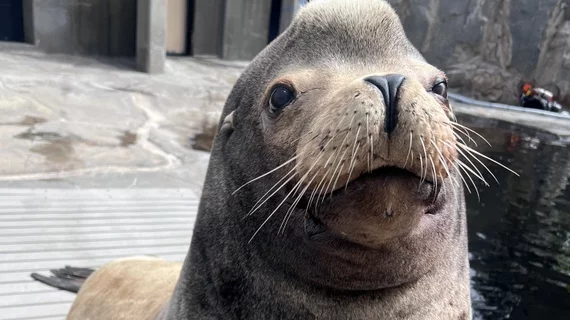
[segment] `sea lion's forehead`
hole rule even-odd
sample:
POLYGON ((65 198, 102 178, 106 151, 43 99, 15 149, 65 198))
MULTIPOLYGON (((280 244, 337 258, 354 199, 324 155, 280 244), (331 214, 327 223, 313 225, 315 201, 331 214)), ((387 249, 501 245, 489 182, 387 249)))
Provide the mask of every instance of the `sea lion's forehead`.
POLYGON ((411 44, 406 36, 398 16, 389 4, 381 0, 353 0, 349 1, 333 0, 312 2, 301 10, 292 23, 288 37, 292 40, 301 42, 305 50, 315 50, 341 56, 348 52, 353 56, 375 56, 401 54, 412 54, 417 55, 417 51, 411 44))

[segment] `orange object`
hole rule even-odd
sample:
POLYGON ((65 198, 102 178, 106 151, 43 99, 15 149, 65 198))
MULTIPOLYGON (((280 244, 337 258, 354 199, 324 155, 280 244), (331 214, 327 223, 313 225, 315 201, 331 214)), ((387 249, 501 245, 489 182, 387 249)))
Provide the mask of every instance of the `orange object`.
POLYGON ((529 83, 525 83, 522 88, 523 89, 523 93, 528 96, 532 94, 532 85, 529 83))

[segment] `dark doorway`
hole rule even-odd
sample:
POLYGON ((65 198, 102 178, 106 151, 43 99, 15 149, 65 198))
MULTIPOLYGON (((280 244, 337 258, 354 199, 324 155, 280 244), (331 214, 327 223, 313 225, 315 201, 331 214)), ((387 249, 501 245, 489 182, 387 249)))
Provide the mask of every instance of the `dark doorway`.
POLYGON ((22 0, 0 0, 0 41, 10 41, 23 42, 24 38, 23 5, 22 0))
POLYGON ((280 20, 282 4, 282 0, 272 0, 272 1, 269 26, 268 43, 269 43, 275 39, 279 34, 280 20))

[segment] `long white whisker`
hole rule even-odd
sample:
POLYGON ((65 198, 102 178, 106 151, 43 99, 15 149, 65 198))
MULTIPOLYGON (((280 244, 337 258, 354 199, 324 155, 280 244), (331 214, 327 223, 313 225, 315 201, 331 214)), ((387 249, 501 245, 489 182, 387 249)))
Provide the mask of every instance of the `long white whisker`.
POLYGON ((405 163, 403 167, 406 168, 409 158, 412 148, 413 134, 414 133, 410 132, 410 141, 409 148, 406 159, 405 163))
MULTIPOLYGON (((467 145, 467 143, 460 135, 455 132, 452 131, 453 135, 463 143, 467 145)), ((469 137, 470 139, 469 141, 473 142, 476 147, 478 147, 478 145, 474 140, 469 137)))
MULTIPOLYGON (((324 194, 328 193, 329 188, 334 179, 335 175, 341 164, 345 154, 348 149, 345 149, 345 150, 340 159, 334 170, 328 183, 323 193, 323 202, 325 197, 324 194)), ((336 163, 336 158, 337 160, 338 155, 340 155, 340 149, 338 149, 337 154, 337 156, 335 156, 335 161, 334 159, 333 164, 336 163)), ((333 186, 332 186, 333 189, 335 187, 333 186)))
POLYGON ((264 221, 260 226, 255 232, 248 242, 249 244, 263 227, 273 216, 284 203, 285 203, 288 198, 294 191, 304 180, 307 176, 308 172, 299 180, 295 186, 285 197, 281 202, 271 213, 264 221))
POLYGON ((429 159, 432 165, 433 170, 433 174, 435 187, 437 190, 438 184, 438 179, 436 171, 434 162, 431 156, 429 159))
POLYGON ((467 170, 474 176, 480 180, 486 185, 484 186, 489 186, 489 185, 483 177, 479 175, 470 167, 465 163, 459 160, 457 160, 458 164, 459 164, 464 168, 467 170))
POLYGON ((436 151, 439 155, 439 159, 442 164, 444 168, 444 169, 450 178, 451 176, 451 174, 447 164, 446 163, 445 158, 442 153, 441 151, 433 139, 432 138, 431 143, 434 147, 436 151))
MULTIPOLYGON (((332 187, 334 190, 334 188, 337 184, 340 177, 341 171, 342 173, 342 168, 344 168, 344 161, 341 161, 342 164, 339 171, 338 172, 337 176, 334 183, 332 187)), ((332 199, 333 190, 331 188, 330 197, 332 199)), ((324 196, 321 203, 324 202, 325 198, 324 196)))
MULTIPOLYGON (((355 154, 357 153, 354 153, 353 156, 353 158, 351 162, 351 167, 349 172, 349 176, 348 176, 345 188, 345 190, 347 189, 350 179, 356 163, 355 154)), ((360 143, 358 143, 355 150, 357 152, 360 146, 360 143)))
POLYGON ((418 191, 419 190, 423 182, 423 162, 421 154, 420 154, 419 158, 420 162, 420 178, 421 176, 420 182, 418 187, 418 191))
MULTIPOLYGON (((368 143, 371 148, 370 139, 371 137, 369 133, 369 116, 367 112, 366 114, 366 129, 367 145, 368 143)), ((367 160, 367 169, 370 174, 371 171, 371 161, 372 155, 370 154, 366 154, 368 155, 367 160)))
POLYGON ((276 171, 294 161, 298 158, 301 154, 295 156, 286 162, 282 164, 276 168, 258 177, 251 180, 240 187, 233 192, 232 195, 233 195, 241 189, 247 185, 260 179, 276 171))
POLYGON ((486 186, 490 186, 484 178, 482 174, 471 160, 467 157, 464 152, 457 147, 457 146, 461 145, 460 143, 456 143, 456 145, 454 146, 450 144, 445 141, 442 141, 444 144, 453 149, 454 149, 466 158, 470 163, 473 167, 473 168, 478 173, 476 173, 466 164, 462 162, 458 159, 457 161, 461 163, 465 168, 471 170, 469 171, 473 174, 483 182, 484 182, 486 186))
MULTIPOLYGON (((464 130, 464 129, 453 125, 453 122, 451 122, 451 127, 464 135, 469 139, 467 140, 471 142, 476 146, 478 146, 477 142, 470 136, 468 131, 464 130)), ((463 139, 457 132, 453 131, 452 130, 453 135, 458 138, 462 140, 463 142, 467 144, 463 139)))
POLYGON ((461 180, 463 181, 464 185, 467 189, 470 194, 471 192, 471 191, 465 179, 464 178, 462 173, 458 166, 453 162, 451 162, 452 165, 459 174, 461 180))
POLYGON ((473 133, 483 140, 485 142, 491 147, 493 147, 492 146, 489 141, 480 134, 477 132, 467 127, 456 122, 452 122, 451 121, 452 125, 460 127, 473 133))
POLYGON ((272 197, 289 182, 296 176, 296 169, 294 168, 290 171, 282 178, 271 188, 260 198, 246 216, 250 216, 262 206, 266 201, 272 197), (280 187, 276 189, 271 193, 274 188, 276 188, 280 183, 281 183, 280 187), (289 177, 286 181, 282 183, 281 182, 288 176, 290 176, 289 177), (271 194, 272 195, 267 196, 270 192, 271 194))
POLYGON ((466 158, 469 163, 473 166, 473 169, 475 169, 479 175, 481 180, 488 186, 490 186, 489 185, 485 179, 483 179, 483 175, 482 174, 478 169, 476 166, 464 152, 459 148, 455 149, 466 158))
MULTIPOLYGON (((314 200, 315 195, 317 195, 316 202, 317 203, 318 203, 320 195, 319 189, 321 189, 321 185, 323 188, 326 183, 324 183, 324 182, 333 167, 333 163, 332 162, 328 169, 325 173, 317 186, 311 193, 311 195, 308 202, 307 209, 311 205, 313 200, 314 200)), ((327 161, 327 164, 325 164, 324 168, 326 168, 328 163, 332 157, 333 157, 336 152, 332 154, 331 155, 327 161)))
POLYGON ((319 175, 320 170, 315 173, 313 177, 307 184, 303 190, 299 195, 286 213, 284 218, 278 231, 278 233, 282 232, 284 233, 286 225, 290 218, 295 208, 302 198, 306 191, 309 187, 314 179, 319 175))
POLYGON ((423 136, 420 136, 420 140, 424 153, 425 157, 426 167, 425 173, 424 180, 427 179, 428 171, 428 166, 427 159, 428 161, 427 151, 425 145, 423 141, 423 136))
POLYGON ((458 146, 465 150, 467 150, 471 152, 473 154, 478 155, 500 166, 509 171, 517 176, 519 176, 519 174, 509 168, 505 166, 499 162, 491 158, 486 156, 479 152, 467 146, 459 144, 458 146))
POLYGON ((249 241, 250 243, 253 239, 262 228, 285 202, 288 198, 302 183, 310 173, 316 165, 324 153, 321 153, 310 168, 297 183, 289 193, 287 194, 283 200, 277 207, 266 219, 256 231, 252 237, 249 241))
MULTIPOLYGON (((473 158, 474 159, 481 164, 494 179, 497 183, 497 184, 501 184, 500 183, 496 177, 486 165, 478 158, 474 156, 467 150, 464 151, 467 153, 467 154, 472 156, 473 158)), ((464 156, 467 158, 467 155, 464 156)))
POLYGON ((469 179, 473 185, 473 186, 478 198, 478 201, 480 201, 480 197, 477 186, 469 174, 465 170, 464 164, 460 162, 458 162, 459 168, 461 168, 466 174, 469 179))

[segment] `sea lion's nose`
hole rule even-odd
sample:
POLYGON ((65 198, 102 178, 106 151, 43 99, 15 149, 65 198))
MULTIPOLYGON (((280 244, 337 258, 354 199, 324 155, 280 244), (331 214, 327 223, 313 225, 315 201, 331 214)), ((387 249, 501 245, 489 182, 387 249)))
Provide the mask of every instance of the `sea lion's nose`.
POLYGON ((406 79, 405 76, 398 74, 388 74, 390 75, 378 76, 369 76, 363 80, 378 88, 382 93, 385 104, 386 112, 385 117, 384 130, 389 136, 396 127, 398 122, 398 93, 400 88, 406 79))

